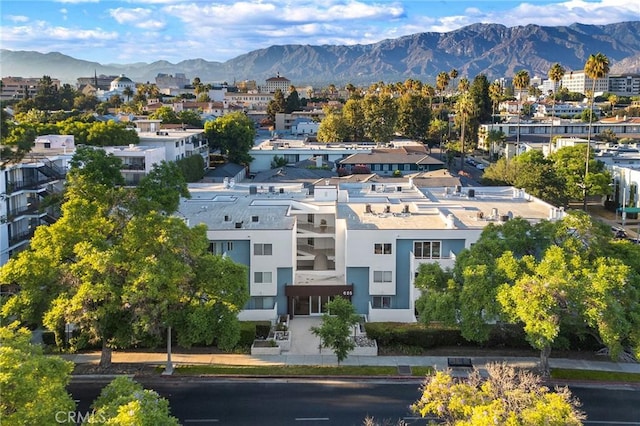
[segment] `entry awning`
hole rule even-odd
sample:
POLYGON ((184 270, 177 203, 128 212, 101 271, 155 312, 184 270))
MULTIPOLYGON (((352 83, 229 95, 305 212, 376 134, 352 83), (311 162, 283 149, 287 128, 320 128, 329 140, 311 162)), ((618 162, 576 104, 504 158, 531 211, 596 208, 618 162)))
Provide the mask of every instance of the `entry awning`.
POLYGON ((304 297, 313 296, 343 296, 348 297, 353 295, 353 285, 289 285, 285 287, 285 295, 289 297, 294 296, 300 296, 304 297))

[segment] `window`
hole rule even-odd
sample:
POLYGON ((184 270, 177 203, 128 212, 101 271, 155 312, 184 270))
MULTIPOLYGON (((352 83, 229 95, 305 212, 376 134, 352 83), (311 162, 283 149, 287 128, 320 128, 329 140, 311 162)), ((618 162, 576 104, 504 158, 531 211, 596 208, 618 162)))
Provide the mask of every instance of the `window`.
POLYGON ((227 251, 232 251, 233 249, 233 242, 229 241, 228 241, 226 245, 227 245, 227 251))
POLYGON ((270 272, 254 272, 254 282, 257 284, 268 283, 272 283, 272 273, 270 272))
POLYGON ((374 254, 392 254, 392 244, 390 243, 375 243, 374 246, 374 254))
POLYGON ((375 309, 387 309, 391 308, 391 296, 373 296, 372 299, 372 307, 375 309))
POLYGON ((255 215, 253 216, 252 217, 252 222, 259 222, 259 216, 255 215))
POLYGON ((420 259, 437 259, 441 258, 441 241, 415 241, 414 244, 414 254, 415 258, 420 259))
POLYGON ((374 271, 373 274, 373 281, 378 283, 382 282, 383 283, 388 283, 392 282, 392 271, 374 271))
POLYGON ((217 244, 214 242, 210 242, 209 245, 208 251, 213 254, 217 254, 217 244))
POLYGON ((251 297, 251 298, 253 302, 253 309, 273 309, 275 305, 275 301, 274 297, 269 297, 253 296, 255 297, 251 297))
POLYGON ((254 255, 258 256, 259 255, 272 255, 272 244, 263 244, 257 243, 259 244, 254 244, 254 255))
POLYGON ((225 215, 224 217, 224 221, 227 222, 231 221, 231 217, 229 215, 225 215))

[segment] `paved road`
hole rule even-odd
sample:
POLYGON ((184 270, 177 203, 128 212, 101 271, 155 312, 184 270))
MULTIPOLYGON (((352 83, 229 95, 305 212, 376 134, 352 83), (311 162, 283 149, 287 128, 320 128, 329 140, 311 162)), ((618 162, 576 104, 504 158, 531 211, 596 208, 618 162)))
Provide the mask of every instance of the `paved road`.
MULTIPOLYGON (((185 425, 298 425, 302 426, 361 425, 365 416, 371 415, 379 421, 404 419, 410 425, 424 425, 426 420, 416 418, 407 407, 419 397, 419 383, 415 381, 389 383, 384 381, 307 381, 291 379, 273 380, 246 380, 240 381, 209 379, 179 380, 172 378, 144 383, 145 387, 154 389, 169 400, 172 412, 185 425)), ((583 409, 588 415, 587 425, 616 425, 640 426, 640 389, 627 386, 610 386, 606 387, 572 387, 572 391, 583 403, 583 409)), ((74 382, 68 387, 78 402, 78 411, 86 412, 104 384, 74 382)))

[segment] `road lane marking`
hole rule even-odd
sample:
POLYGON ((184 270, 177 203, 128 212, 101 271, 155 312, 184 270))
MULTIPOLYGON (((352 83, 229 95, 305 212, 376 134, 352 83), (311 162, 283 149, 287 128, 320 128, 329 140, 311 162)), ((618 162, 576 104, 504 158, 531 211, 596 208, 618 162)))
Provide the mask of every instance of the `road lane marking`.
POLYGON ((321 417, 316 417, 314 418, 295 418, 296 421, 329 421, 329 419, 328 417, 324 417, 320 418, 321 417))
POLYGON ((214 423, 219 422, 219 419, 187 419, 183 422, 188 423, 214 423))

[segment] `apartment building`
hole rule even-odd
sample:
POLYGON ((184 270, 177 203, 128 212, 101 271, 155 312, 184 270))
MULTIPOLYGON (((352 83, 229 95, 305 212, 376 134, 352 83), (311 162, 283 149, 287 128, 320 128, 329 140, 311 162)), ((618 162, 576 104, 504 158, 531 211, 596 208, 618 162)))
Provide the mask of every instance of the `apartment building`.
POLYGON ((340 182, 321 181, 307 188, 297 183, 250 183, 190 184, 191 199, 182 199, 178 214, 191 226, 206 224, 211 252, 227 256, 249 267, 247 285, 250 291, 250 300, 239 315, 241 320, 273 320, 279 315, 322 315, 326 302, 337 296, 349 298, 360 314, 367 316, 369 321, 415 321, 415 301, 420 294, 413 284, 420 263, 435 262, 444 267, 452 267, 458 254, 477 240, 485 226, 519 217, 532 221, 561 219, 562 211, 517 189, 509 187, 464 188, 460 187, 418 187, 410 180, 390 183, 340 182))
POLYGON ((621 96, 635 96, 640 95, 640 74, 625 74, 623 75, 609 75, 609 92, 621 96))
POLYGON ((22 160, 18 163, 8 165, 5 169, 0 171, 0 265, 6 263, 10 257, 23 250, 27 247, 30 239, 39 225, 53 223, 59 216, 59 211, 55 208, 46 206, 43 202, 47 196, 62 191, 69 161, 75 149, 73 136, 47 135, 37 137, 33 150, 22 160))
MULTIPOLYGON (((575 92, 585 94, 593 89, 593 80, 586 75, 584 71, 569 71, 562 77, 561 86, 571 92, 575 92)), ((604 77, 596 79, 595 84, 595 95, 604 93, 609 91, 609 75, 604 76, 604 77)))
MULTIPOLYGON (((33 98, 37 93, 38 87, 41 77, 37 78, 31 77, 27 78, 21 77, 13 77, 10 76, 6 77, 2 77, 2 84, 0 87, 0 100, 21 100, 27 98, 33 98)), ((60 79, 52 79, 50 80, 54 86, 59 89, 61 85, 60 79)))

